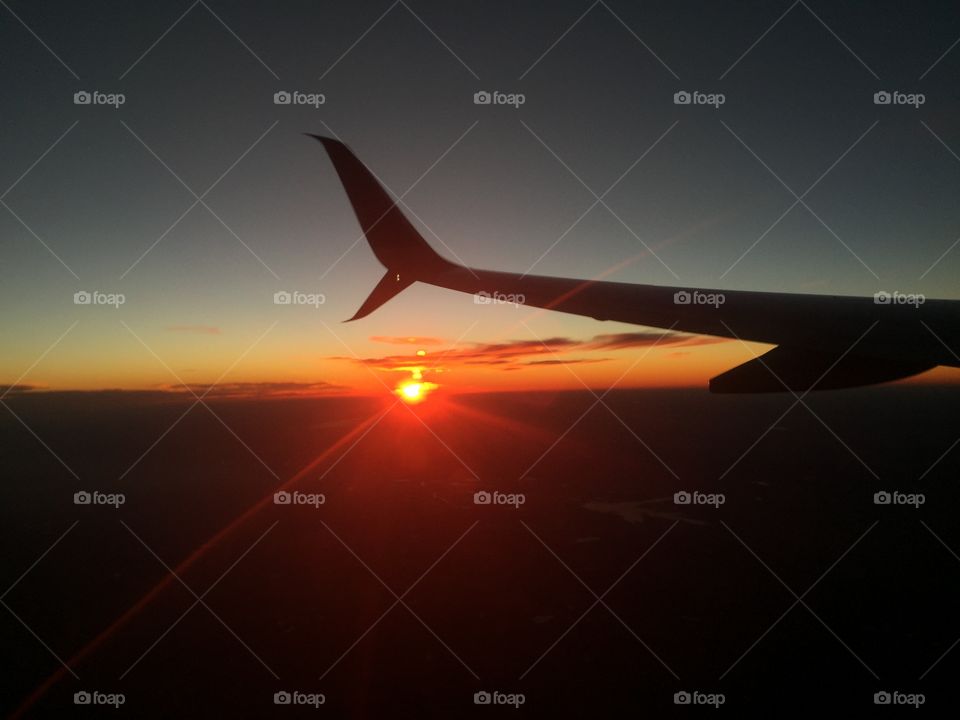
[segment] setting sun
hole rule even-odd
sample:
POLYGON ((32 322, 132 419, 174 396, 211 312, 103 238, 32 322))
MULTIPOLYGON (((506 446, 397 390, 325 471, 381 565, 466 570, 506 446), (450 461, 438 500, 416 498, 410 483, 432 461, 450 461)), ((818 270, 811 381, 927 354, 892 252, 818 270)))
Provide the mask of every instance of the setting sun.
POLYGON ((398 385, 396 391, 402 400, 410 404, 415 404, 423 401, 428 393, 437 387, 436 384, 427 382, 406 381, 398 385))
POLYGON ((401 392, 405 400, 412 402, 422 400, 422 383, 409 382, 401 386, 401 392))

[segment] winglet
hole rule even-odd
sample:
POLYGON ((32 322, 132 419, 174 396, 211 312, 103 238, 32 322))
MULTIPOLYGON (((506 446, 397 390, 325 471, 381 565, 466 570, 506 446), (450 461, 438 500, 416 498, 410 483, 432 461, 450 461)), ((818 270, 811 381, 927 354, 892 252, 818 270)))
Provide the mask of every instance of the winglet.
POLYGON ((372 250, 387 272, 351 320, 364 317, 417 280, 428 280, 438 273, 456 266, 437 254, 404 215, 392 198, 375 177, 344 143, 325 136, 309 134, 324 146, 341 180, 362 230, 372 250))

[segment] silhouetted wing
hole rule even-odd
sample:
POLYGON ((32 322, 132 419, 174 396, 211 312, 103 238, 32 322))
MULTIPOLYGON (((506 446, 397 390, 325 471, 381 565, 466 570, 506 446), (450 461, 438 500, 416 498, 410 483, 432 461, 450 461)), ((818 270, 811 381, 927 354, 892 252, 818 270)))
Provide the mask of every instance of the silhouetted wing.
POLYGON ((960 348, 960 302, 881 294, 868 298, 669 287, 515 274, 469 268, 449 261, 437 254, 408 220, 383 187, 346 145, 330 138, 314 135, 328 152, 370 246, 387 271, 352 320, 364 317, 415 281, 475 295, 479 302, 503 300, 598 319, 777 345, 773 351, 713 378, 710 385, 713 392, 763 392, 845 388, 908 377, 939 365, 960 366, 953 348, 960 348))

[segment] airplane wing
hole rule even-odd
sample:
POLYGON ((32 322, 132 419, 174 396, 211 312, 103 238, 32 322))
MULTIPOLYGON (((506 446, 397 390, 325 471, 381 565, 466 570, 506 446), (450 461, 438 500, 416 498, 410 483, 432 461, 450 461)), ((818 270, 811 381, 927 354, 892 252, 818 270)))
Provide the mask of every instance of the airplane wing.
POLYGON ((496 297, 521 298, 526 305, 572 314, 682 332, 773 344, 777 347, 710 380, 710 391, 722 393, 769 392, 848 388, 909 377, 939 365, 960 367, 960 360, 952 348, 960 349, 960 301, 926 299, 921 296, 881 293, 868 298, 672 287, 526 275, 470 268, 449 261, 434 251, 364 164, 342 142, 323 136, 311 135, 324 146, 342 183, 370 247, 387 272, 351 320, 362 319, 415 281, 487 298, 496 297))

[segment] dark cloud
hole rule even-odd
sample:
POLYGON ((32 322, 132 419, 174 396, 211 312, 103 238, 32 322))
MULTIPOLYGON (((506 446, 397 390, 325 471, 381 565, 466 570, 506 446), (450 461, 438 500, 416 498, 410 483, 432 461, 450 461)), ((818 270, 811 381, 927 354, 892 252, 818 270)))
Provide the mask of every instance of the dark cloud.
POLYGON ((666 331, 649 330, 637 332, 597 335, 583 346, 592 349, 624 349, 656 345, 660 346, 693 345, 705 345, 728 341, 727 339, 707 336, 691 335, 666 331))
POLYGON ((171 393, 194 394, 211 398, 248 398, 309 396, 344 392, 348 387, 325 382, 304 383, 300 382, 236 382, 217 384, 212 386, 207 384, 171 385, 164 386, 161 390, 171 393))
POLYGON ((40 386, 23 384, 13 384, 11 385, 0 385, 0 396, 3 396, 17 394, 21 394, 34 391, 43 390, 46 388, 40 386))
POLYGON ((569 359, 550 359, 527 361, 522 364, 529 366, 540 365, 561 365, 586 364, 604 362, 608 361, 610 358, 598 358, 594 359, 588 358, 573 358, 569 359))

